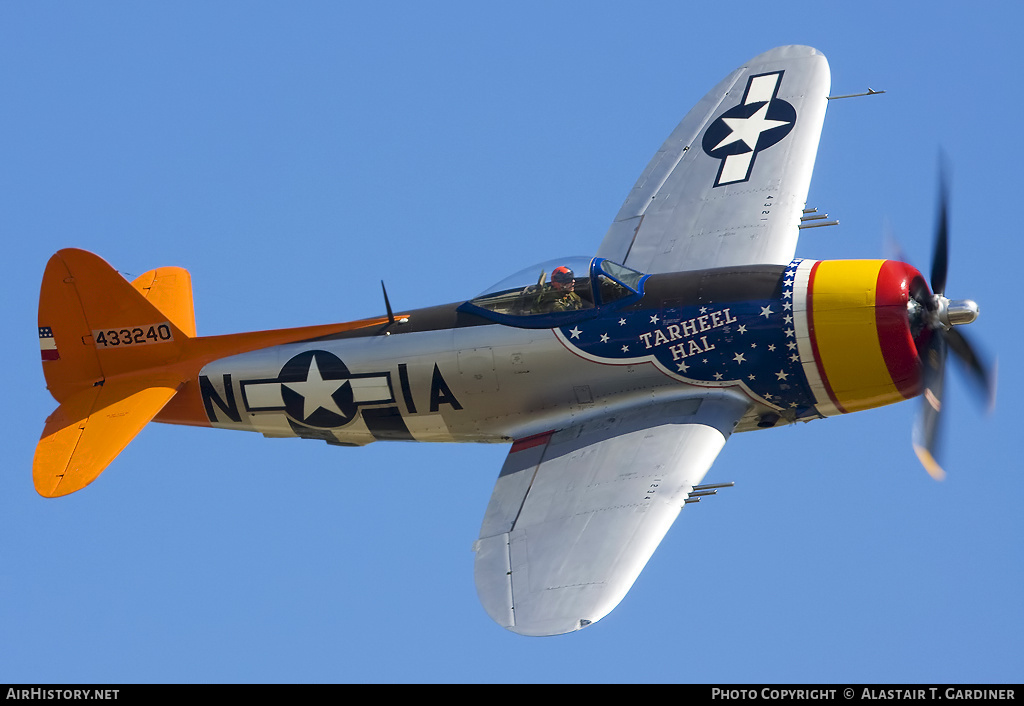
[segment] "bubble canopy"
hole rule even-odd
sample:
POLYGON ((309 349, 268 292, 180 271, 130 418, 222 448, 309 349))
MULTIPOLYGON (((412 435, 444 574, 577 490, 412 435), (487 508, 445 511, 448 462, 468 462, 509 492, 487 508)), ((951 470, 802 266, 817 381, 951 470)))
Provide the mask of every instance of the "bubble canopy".
POLYGON ((642 284, 646 275, 603 258, 567 257, 547 261, 524 269, 502 280, 459 308, 507 325, 530 328, 552 328, 595 316, 600 308, 611 306, 618 308, 634 301, 642 296, 642 284))

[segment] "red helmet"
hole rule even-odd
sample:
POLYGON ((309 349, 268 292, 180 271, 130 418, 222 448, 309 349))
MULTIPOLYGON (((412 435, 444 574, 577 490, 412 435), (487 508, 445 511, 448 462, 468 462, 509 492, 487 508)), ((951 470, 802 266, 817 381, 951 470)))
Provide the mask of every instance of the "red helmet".
POLYGON ((552 284, 565 286, 574 281, 574 274, 572 270, 565 266, 559 266, 553 270, 551 277, 552 284))

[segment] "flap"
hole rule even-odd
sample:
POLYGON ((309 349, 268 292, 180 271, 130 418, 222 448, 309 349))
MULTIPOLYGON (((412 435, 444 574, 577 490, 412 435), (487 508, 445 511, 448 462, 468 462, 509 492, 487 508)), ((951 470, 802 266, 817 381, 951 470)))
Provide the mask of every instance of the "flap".
POLYGON ((679 512, 693 486, 698 486, 748 405, 746 401, 718 394, 619 412, 559 431, 522 441, 513 446, 496 483, 476 546, 475 577, 478 594, 490 617, 513 632, 529 635, 553 635, 580 629, 609 613, 628 591, 679 512))

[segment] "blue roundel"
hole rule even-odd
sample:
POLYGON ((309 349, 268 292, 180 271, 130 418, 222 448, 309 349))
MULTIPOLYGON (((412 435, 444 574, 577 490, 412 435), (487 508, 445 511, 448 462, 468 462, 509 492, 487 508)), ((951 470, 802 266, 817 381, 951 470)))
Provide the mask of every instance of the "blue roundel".
POLYGON ((346 424, 354 418, 357 408, 349 380, 350 372, 341 359, 329 352, 321 350, 313 350, 300 353, 289 360, 280 371, 279 378, 285 412, 294 419, 308 426, 323 428, 332 428, 346 424), (311 404, 307 402, 306 395, 299 391, 317 382, 336 389, 322 400, 324 404, 311 404))
POLYGON ((711 124, 705 133, 702 142, 703 151, 714 159, 723 159, 729 156, 761 151, 779 142, 791 132, 796 122, 796 110, 792 105, 781 99, 770 100, 737 105, 723 113, 711 124))

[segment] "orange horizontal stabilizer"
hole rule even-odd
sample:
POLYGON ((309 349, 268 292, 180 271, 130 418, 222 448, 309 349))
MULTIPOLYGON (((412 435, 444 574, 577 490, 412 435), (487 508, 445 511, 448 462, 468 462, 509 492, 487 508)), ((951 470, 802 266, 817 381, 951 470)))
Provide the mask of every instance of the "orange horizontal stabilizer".
POLYGON ((144 295, 148 301, 167 316, 170 321, 189 337, 196 337, 195 316, 190 273, 182 267, 161 267, 141 275, 132 282, 132 286, 144 295))
POLYGON ((33 469, 34 486, 43 497, 59 497, 79 490, 93 481, 177 392, 180 384, 169 380, 155 381, 152 376, 137 376, 117 381, 108 380, 104 384, 80 391, 64 401, 47 419, 42 436, 36 448, 33 469))

